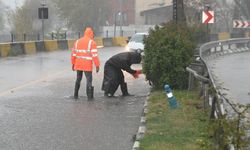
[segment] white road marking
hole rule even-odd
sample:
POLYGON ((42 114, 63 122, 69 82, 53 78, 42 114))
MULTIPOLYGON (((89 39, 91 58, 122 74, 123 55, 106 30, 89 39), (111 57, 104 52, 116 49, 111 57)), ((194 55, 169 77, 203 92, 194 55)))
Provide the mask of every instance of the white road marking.
POLYGON ((43 77, 39 79, 31 81, 16 87, 10 89, 6 91, 1 92, 0 95, 1 96, 12 93, 15 91, 22 89, 33 84, 44 81, 45 80, 55 77, 68 71, 69 71, 69 69, 65 69, 59 72, 54 73, 43 77))

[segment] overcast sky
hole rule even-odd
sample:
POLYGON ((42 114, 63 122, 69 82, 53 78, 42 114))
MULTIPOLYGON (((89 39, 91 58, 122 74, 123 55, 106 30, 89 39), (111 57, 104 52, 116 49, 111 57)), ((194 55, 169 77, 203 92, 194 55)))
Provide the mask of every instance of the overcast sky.
POLYGON ((1 0, 1 1, 11 8, 14 8, 22 5, 25 0, 1 0))

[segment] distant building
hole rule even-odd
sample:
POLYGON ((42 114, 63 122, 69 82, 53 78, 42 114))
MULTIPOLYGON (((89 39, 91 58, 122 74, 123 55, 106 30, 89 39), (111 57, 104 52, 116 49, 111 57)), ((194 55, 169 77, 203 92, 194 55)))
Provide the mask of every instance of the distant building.
POLYGON ((172 0, 110 0, 111 14, 107 22, 107 25, 114 25, 116 22, 116 25, 121 25, 125 26, 133 24, 140 25, 152 25, 159 24, 163 22, 166 22, 172 19, 173 14, 172 11, 172 0))
POLYGON ((100 35, 104 37, 125 36, 130 36, 138 32, 148 32, 148 30, 158 24, 172 20, 173 16, 172 0, 110 0, 110 8, 111 14, 106 22, 106 26, 101 27, 102 35, 100 35))
POLYGON ((136 0, 135 9, 135 24, 142 24, 151 25, 160 24, 164 22, 169 22, 167 21, 172 20, 173 13, 172 4, 172 0, 136 0))
POLYGON ((120 25, 126 26, 130 24, 134 24, 135 22, 135 0, 110 0, 111 12, 112 15, 109 16, 109 20, 108 20, 107 24, 112 25, 116 23, 116 25, 120 25))

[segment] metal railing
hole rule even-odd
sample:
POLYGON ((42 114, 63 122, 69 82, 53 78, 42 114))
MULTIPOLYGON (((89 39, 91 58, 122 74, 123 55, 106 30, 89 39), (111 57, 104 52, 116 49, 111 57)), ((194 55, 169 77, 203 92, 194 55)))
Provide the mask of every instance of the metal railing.
MULTIPOLYGON (((221 87, 221 84, 216 81, 215 76, 216 76, 212 70, 211 64, 207 63, 211 60, 215 59, 220 56, 225 55, 242 52, 250 51, 250 38, 238 38, 222 41, 215 41, 204 44, 199 48, 199 57, 197 57, 196 62, 192 64, 185 69, 189 72, 189 90, 193 87, 194 78, 199 80, 201 85, 200 91, 200 95, 204 98, 204 108, 211 108, 210 119, 217 119, 225 117, 229 119, 237 118, 238 120, 237 130, 239 131, 240 126, 249 122, 250 118, 244 119, 243 116, 248 110, 249 106, 243 106, 240 104, 235 103, 235 101, 229 98, 227 98, 223 87, 221 87)), ((237 142, 229 145, 230 149, 239 149, 239 137, 237 142)), ((250 129, 249 128, 245 131, 249 133, 250 129)))
MULTIPOLYGON (((39 41, 43 40, 42 38, 42 34, 38 33, 21 33, 23 34, 18 33, 14 34, 15 33, 11 33, 9 34, 0 34, 0 43, 18 42, 29 41, 39 41)), ((44 39, 45 40, 66 40, 77 39, 84 35, 83 34, 82 30, 80 33, 80 31, 78 32, 54 32, 45 34, 44 39)), ((123 30, 119 31, 119 35, 117 32, 116 36, 122 36, 129 37, 138 32, 146 32, 143 30, 123 30)), ((97 32, 95 33, 95 37, 111 38, 114 37, 114 31, 104 30, 106 31, 101 32, 97 32)))

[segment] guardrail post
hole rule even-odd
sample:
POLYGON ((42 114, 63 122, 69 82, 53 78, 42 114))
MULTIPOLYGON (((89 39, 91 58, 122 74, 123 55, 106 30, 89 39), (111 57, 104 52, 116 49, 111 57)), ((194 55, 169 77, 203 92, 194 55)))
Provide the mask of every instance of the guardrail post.
POLYGON ((15 34, 11 33, 11 41, 13 44, 14 40, 14 35, 15 34))
MULTIPOLYGON (((201 96, 199 97, 204 96, 204 82, 199 82, 201 83, 201 87, 199 95, 201 96)), ((205 68, 203 67, 201 71, 201 72, 204 77, 205 72, 205 68)))
POLYGON ((37 40, 40 41, 40 34, 38 32, 37 36, 37 40))
POLYGON ((23 36, 23 40, 26 41, 26 34, 24 32, 23 36))
POLYGON ((199 82, 201 83, 201 88, 199 94, 200 97, 203 97, 204 95, 204 83, 203 82, 199 82))
POLYGON ((120 30, 120 36, 123 36, 123 30, 120 30))
POLYGON ((189 78, 188 89, 189 91, 193 89, 193 83, 194 85, 193 81, 194 83, 194 78, 193 74, 189 72, 189 78))
POLYGON ((66 41, 67 37, 67 32, 65 30, 65 32, 64 35, 65 33, 64 38, 66 41))
POLYGON ((80 36, 80 32, 78 32, 78 38, 80 38, 81 34, 80 36))
POLYGON ((223 44, 222 46, 221 42, 219 42, 220 50, 223 51, 223 44))
POLYGON ((106 38, 108 38, 108 30, 106 30, 106 38))
POLYGON ((204 109, 205 110, 209 105, 209 84, 205 84, 204 86, 205 90, 204 99, 204 105, 203 103, 204 107, 203 105, 204 109))
POLYGON ((54 39, 54 33, 52 31, 51 38, 53 41, 54 39))
POLYGON ((246 47, 250 46, 248 44, 250 43, 245 43, 245 47, 246 47))
POLYGON ((216 98, 214 95, 212 101, 212 106, 211 110, 210 119, 215 119, 216 105, 216 98))

